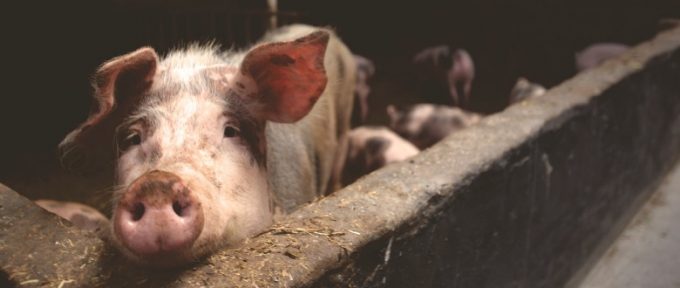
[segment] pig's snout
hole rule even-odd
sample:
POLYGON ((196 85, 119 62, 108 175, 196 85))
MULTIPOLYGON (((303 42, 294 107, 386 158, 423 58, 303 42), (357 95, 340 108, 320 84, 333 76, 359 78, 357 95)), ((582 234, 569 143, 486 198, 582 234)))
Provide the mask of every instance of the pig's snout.
POLYGON ((201 204, 193 195, 189 188, 183 184, 182 179, 173 173, 158 171, 153 171, 143 175, 134 181, 120 199, 116 208, 114 220, 114 232, 121 243, 131 252, 140 257, 159 257, 163 258, 177 256, 187 253, 203 229, 204 217, 201 204))

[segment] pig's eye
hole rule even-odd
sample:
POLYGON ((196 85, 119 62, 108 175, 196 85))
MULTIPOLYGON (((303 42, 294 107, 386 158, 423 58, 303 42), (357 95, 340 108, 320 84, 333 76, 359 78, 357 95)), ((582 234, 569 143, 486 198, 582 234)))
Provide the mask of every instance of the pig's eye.
POLYGON ((130 131, 129 133, 123 134, 118 144, 121 151, 125 151, 129 149, 130 147, 135 146, 141 144, 141 136, 138 132, 134 131, 130 131))
POLYGON ((229 125, 227 125, 224 130, 224 134, 223 134, 225 138, 229 138, 238 136, 240 132, 236 127, 229 125))

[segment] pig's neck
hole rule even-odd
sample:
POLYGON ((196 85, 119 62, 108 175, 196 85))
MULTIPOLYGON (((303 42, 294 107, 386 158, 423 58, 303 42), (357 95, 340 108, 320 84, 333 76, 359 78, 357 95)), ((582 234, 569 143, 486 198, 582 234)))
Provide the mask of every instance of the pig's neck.
POLYGON ((300 205, 311 201, 317 197, 317 175, 314 150, 311 146, 310 140, 306 138, 300 123, 291 124, 274 123, 270 122, 266 124, 267 154, 267 176, 270 190, 276 205, 283 213, 288 213, 300 205))

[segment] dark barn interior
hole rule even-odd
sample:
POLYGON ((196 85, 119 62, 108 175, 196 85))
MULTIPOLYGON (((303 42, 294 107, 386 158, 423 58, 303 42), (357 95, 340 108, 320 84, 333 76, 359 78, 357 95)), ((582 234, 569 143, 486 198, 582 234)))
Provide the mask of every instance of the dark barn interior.
MULTIPOLYGON (((467 49, 476 61, 477 73, 472 91, 471 110, 484 113, 499 112, 507 106, 508 94, 516 79, 522 76, 548 87, 555 85, 575 74, 573 54, 593 42, 617 42, 633 45, 652 37, 659 28, 659 19, 680 17, 680 6, 677 1, 554 1, 422 1, 418 2, 370 1, 322 1, 293 0, 279 2, 279 24, 301 22, 334 27, 353 52, 374 60, 378 74, 372 79, 371 110, 368 123, 385 125, 387 119, 384 108, 389 103, 416 103, 425 101, 413 87, 414 72, 410 68, 412 56, 425 47, 444 44, 467 49)), ((5 25, 6 72, 5 95, 2 100, 3 113, 0 181, 11 186, 42 179, 57 167, 55 148, 64 135, 86 117, 91 99, 90 76, 106 60, 148 44, 162 53, 187 43, 214 40, 225 48, 239 48, 256 41, 266 29, 269 15, 265 1, 118 1, 79 1, 52 3, 24 3, 7 10, 17 17, 16 22, 5 25)), ((27 191, 29 197, 68 198, 80 197, 69 192, 27 191)))
MULTIPOLYGON (((324 1, 290 0, 279 3, 279 23, 303 22, 334 27, 354 52, 373 60, 377 68, 370 101, 373 110, 368 119, 371 124, 384 124, 386 120, 384 106, 389 103, 414 103, 422 101, 410 85, 413 74, 408 67, 414 53, 425 47, 444 44, 467 49, 476 61, 477 73, 472 92, 471 110, 490 114, 506 107, 508 93, 517 78, 522 76, 549 88, 574 74, 573 54, 593 42, 615 42, 635 44, 654 36, 660 19, 680 16, 680 4, 676 1, 473 1, 324 1)), ((3 114, 0 180, 11 185, 46 173, 56 166, 54 149, 64 135, 86 117, 91 98, 90 78, 96 67, 106 60, 144 45, 151 45, 161 53, 190 42, 215 40, 224 47, 241 47, 256 40, 266 28, 268 18, 266 1, 120 1, 23 2, 5 10, 15 18, 14 22, 3 25, 6 77, 2 102, 3 114)))
MULTIPOLYGON (((413 56, 424 48, 437 45, 465 48, 475 60, 476 73, 469 110, 483 114, 497 113, 508 107, 509 93, 519 76, 550 88, 576 75, 574 56, 576 52, 595 42, 616 42, 633 46, 649 39, 663 29, 664 19, 680 18, 680 2, 676 0, 586 1, 493 1, 339 1, 279 0, 277 14, 279 26, 299 22, 332 27, 355 54, 371 59, 376 65, 376 75, 371 79, 370 112, 366 124, 385 125, 389 122, 385 109, 388 104, 412 104, 429 101, 414 85, 413 56)), ((239 49, 255 42, 267 29, 271 16, 266 1, 226 0, 169 1, 155 0, 136 1, 126 0, 87 1, 78 0, 63 2, 15 2, 3 9, 12 17, 3 20, 5 82, 0 115, 0 182, 31 199, 46 198, 83 202, 104 210, 110 204, 104 190, 96 190, 95 195, 81 195, 78 189, 68 190, 68 183, 53 187, 55 171, 62 171, 55 148, 65 135, 85 119, 91 106, 92 88, 90 83, 93 72, 105 61, 143 46, 152 46, 161 54, 189 43, 214 41, 226 49, 239 49)), ((9 278, 0 271, 0 287, 9 278)))

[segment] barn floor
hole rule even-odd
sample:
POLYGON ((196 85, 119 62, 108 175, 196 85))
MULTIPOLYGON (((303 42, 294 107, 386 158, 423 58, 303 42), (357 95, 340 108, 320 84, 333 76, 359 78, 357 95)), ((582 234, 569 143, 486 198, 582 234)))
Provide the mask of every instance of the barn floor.
POLYGON ((680 222, 680 162, 678 162, 657 191, 628 225, 625 230, 594 267, 579 288, 615 288, 636 287, 659 288, 680 287, 680 222))

